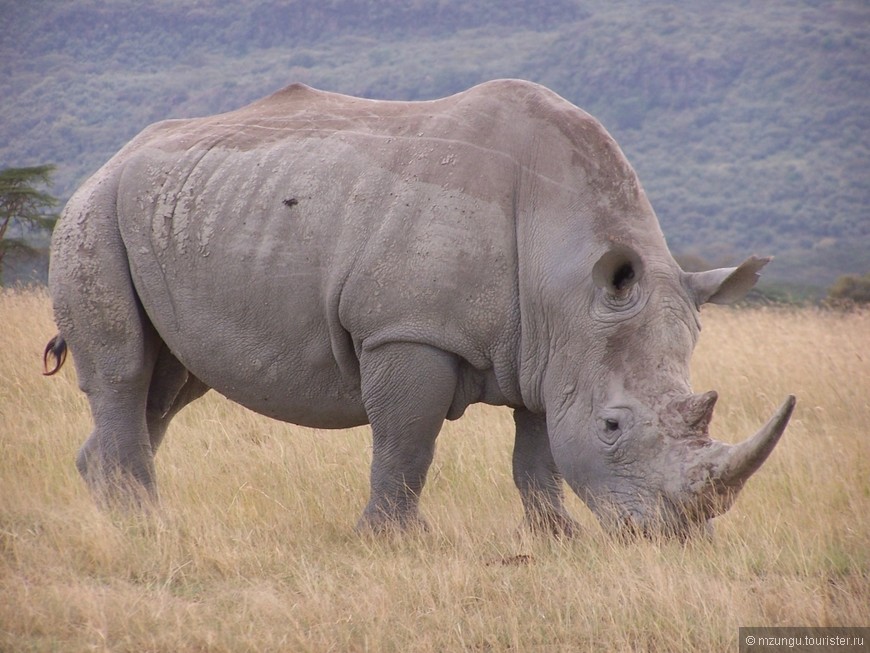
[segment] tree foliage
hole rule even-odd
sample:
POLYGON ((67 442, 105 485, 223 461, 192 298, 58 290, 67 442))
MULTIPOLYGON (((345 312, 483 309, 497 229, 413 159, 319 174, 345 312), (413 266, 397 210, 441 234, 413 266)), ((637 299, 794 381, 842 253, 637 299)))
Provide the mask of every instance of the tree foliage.
POLYGON ((32 231, 51 231, 57 219, 57 215, 49 210, 59 202, 52 196, 36 187, 47 186, 51 184, 51 174, 55 168, 52 164, 32 167, 18 168, 7 168, 0 171, 0 280, 2 280, 3 263, 6 254, 14 249, 25 250, 30 249, 25 236, 32 231))

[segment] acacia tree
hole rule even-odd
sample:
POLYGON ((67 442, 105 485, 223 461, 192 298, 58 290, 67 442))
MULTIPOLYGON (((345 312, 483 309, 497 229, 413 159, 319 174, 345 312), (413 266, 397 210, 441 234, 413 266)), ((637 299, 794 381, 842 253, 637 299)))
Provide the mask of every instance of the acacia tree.
POLYGON ((38 190, 35 186, 50 184, 50 177, 55 167, 51 164, 42 166, 19 168, 6 168, 0 171, 0 281, 2 281, 3 264, 5 255, 13 250, 33 251, 24 238, 28 232, 52 230, 58 215, 50 211, 58 202, 54 197, 45 192, 38 190), (20 226, 21 237, 11 237, 9 230, 13 225, 20 226))

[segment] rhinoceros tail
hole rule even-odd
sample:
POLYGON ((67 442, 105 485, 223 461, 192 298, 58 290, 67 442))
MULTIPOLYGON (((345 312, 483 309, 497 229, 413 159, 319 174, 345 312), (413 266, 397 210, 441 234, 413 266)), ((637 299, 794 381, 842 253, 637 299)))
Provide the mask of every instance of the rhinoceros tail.
POLYGON ((49 341, 46 346, 44 351, 43 360, 44 368, 43 375, 50 376, 58 372, 65 363, 67 352, 67 345, 63 337, 58 334, 49 341), (54 364, 53 368, 49 369, 49 358, 54 357, 54 364))

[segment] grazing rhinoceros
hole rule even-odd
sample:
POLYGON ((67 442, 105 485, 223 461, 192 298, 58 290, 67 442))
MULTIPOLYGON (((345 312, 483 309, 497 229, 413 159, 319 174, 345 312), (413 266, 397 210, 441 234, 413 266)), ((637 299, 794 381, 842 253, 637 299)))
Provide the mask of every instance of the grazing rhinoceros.
POLYGON ((563 506, 562 477, 607 526, 684 535, 723 511, 780 439, 795 404, 791 396, 756 435, 738 446, 715 442, 707 433, 717 393, 691 394, 688 363, 699 332, 699 306, 743 298, 768 259, 751 258, 736 268, 686 274, 673 260, 639 180, 617 145, 596 120, 538 84, 502 79, 435 102, 392 102, 353 98, 295 84, 235 112, 204 118, 161 122, 146 129, 83 185, 69 202, 54 236, 49 285, 60 335, 46 348, 60 366, 68 342, 96 427, 76 458, 79 471, 102 498, 156 497, 153 457, 174 414, 211 388, 263 415, 311 427, 338 428, 372 424, 371 496, 359 524, 364 528, 419 525, 418 503, 443 419, 458 419, 470 403, 512 406, 517 427, 512 471, 530 525, 565 532, 574 526, 563 506))

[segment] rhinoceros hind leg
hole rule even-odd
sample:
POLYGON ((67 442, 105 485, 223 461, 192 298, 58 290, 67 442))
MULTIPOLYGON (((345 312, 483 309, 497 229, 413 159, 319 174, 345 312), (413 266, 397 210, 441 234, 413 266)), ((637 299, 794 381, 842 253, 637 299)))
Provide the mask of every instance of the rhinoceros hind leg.
POLYGON ((95 428, 77 456, 76 465, 98 500, 105 504, 123 503, 141 507, 156 498, 153 455, 146 419, 146 403, 153 370, 162 342, 144 312, 132 283, 126 253, 111 218, 111 196, 105 203, 100 195, 95 208, 89 201, 67 204, 66 229, 60 224, 52 259, 50 285, 56 321, 74 359, 79 385, 88 398, 95 428))
POLYGON ((373 432, 373 457, 371 471, 371 497, 356 528, 363 531, 406 530, 426 527, 418 512, 418 503, 435 450, 435 441, 451 404, 456 386, 457 362, 453 355, 423 344, 400 342, 383 345, 369 351, 364 350, 360 358, 363 400, 373 432))
POLYGON ((164 344, 159 352, 149 387, 146 409, 146 418, 152 452, 155 455, 162 441, 171 420, 180 410, 203 395, 209 388, 183 366, 164 344))
POLYGON ((558 536, 573 536, 580 528, 563 507, 564 496, 561 476, 554 461, 550 447, 545 416, 533 413, 524 409, 516 409, 514 413, 516 428, 516 436, 513 457, 513 475, 515 483, 520 492, 525 514, 525 524, 533 531, 548 532, 558 536))
MULTIPOLYGON (((80 355, 81 349, 73 349, 79 373, 79 380, 88 397, 94 422, 94 430, 79 452, 76 462, 77 467, 100 503, 110 506, 117 504, 139 508, 157 499, 152 448, 145 417, 149 380, 155 354, 150 353, 143 357, 141 367, 128 376, 107 375, 102 372, 101 356, 96 356, 97 364, 84 352, 80 355)), ((124 357, 124 348, 116 345, 113 352, 118 357, 124 357)), ((138 350, 148 352, 153 347, 139 343, 138 350)))
POLYGON ((144 391, 141 398, 120 388, 109 404, 101 398, 90 396, 95 428, 77 455, 76 466, 100 504, 106 507, 143 507, 157 500, 153 455, 144 418, 144 391), (134 416, 141 414, 141 421, 134 416))
POLYGON ((159 348, 147 388, 144 384, 114 384, 110 393, 89 391, 96 428, 80 450, 76 462, 77 468, 101 503, 141 506, 154 502, 157 496, 153 459, 171 420, 181 409, 207 392, 209 388, 185 369, 163 344, 151 348, 159 348), (102 426, 106 422, 119 422, 137 427, 118 431, 116 426, 102 426), (143 437, 141 419, 144 413, 147 438, 143 437))

